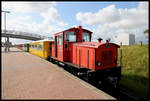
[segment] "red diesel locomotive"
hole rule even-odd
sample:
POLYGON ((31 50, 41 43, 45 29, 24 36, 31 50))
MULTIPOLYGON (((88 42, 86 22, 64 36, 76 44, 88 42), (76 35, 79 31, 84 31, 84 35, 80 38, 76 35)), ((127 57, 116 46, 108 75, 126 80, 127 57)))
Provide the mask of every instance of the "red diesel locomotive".
POLYGON ((84 29, 80 26, 72 28, 71 28, 61 32, 55 34, 55 41, 50 43, 50 55, 49 60, 52 61, 57 61, 58 64, 63 64, 65 65, 64 68, 68 69, 73 73, 79 76, 86 76, 88 80, 88 81, 97 82, 106 82, 106 81, 112 84, 116 87, 121 77, 121 66, 117 67, 117 59, 118 55, 117 53, 119 46, 113 43, 109 43, 109 40, 105 40, 107 41, 104 43, 101 42, 102 38, 101 40, 100 37, 98 42, 91 42, 91 40, 92 32, 86 29, 84 29))

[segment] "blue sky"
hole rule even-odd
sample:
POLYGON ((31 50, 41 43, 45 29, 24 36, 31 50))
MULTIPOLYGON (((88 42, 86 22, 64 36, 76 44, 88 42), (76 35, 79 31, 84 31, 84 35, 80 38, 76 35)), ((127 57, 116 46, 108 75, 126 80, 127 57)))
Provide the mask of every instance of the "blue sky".
POLYGON ((76 20, 76 14, 79 12, 92 12, 94 13, 98 11, 98 10, 106 7, 113 4, 116 5, 116 8, 134 8, 138 6, 138 2, 60 2, 56 3, 58 4, 56 7, 61 16, 63 20, 67 22, 72 22, 69 24, 76 25, 80 25, 81 23, 77 21, 76 20))
MULTIPOLYGON (((148 28, 148 2, 137 2, 139 1, 133 2, 91 2, 93 1, 87 2, 70 2, 66 1, 56 2, 45 2, 39 1, 41 2, 2 2, 2 10, 8 10, 12 13, 8 14, 7 15, 7 28, 10 29, 18 30, 28 32, 32 32, 37 34, 46 33, 41 35, 43 35, 49 36, 48 32, 52 35, 57 32, 63 30, 67 28, 73 27, 78 25, 82 25, 84 28, 88 28, 89 30, 93 31, 93 40, 96 40, 96 37, 102 36, 105 40, 108 37, 112 37, 117 35, 121 33, 135 33, 136 31, 136 38, 140 40, 146 40, 145 36, 143 36, 142 31, 147 28, 148 28), (139 18, 144 16, 144 20, 139 21, 139 18), (135 20, 134 17, 138 17, 135 20)), ((13 43, 26 42, 25 40, 19 40, 11 39, 13 43)), ((3 20, 4 20, 3 13, 2 16, 2 29, 4 28, 4 24, 3 20)))
MULTIPOLYGON (((113 4, 116 5, 116 8, 132 8, 137 7, 138 3, 139 2, 69 2, 66 1, 62 2, 57 2, 57 4, 56 8, 60 14, 62 19, 66 22, 67 22, 71 25, 80 25, 81 23, 77 21, 76 20, 76 14, 79 12, 92 12, 94 13, 98 11, 98 10, 106 7, 113 4)), ((40 17, 38 13, 27 13, 35 19, 31 20, 34 21, 41 23, 39 22, 42 22, 43 18, 40 17)), ((22 14, 22 16, 26 15, 27 14, 22 14)))

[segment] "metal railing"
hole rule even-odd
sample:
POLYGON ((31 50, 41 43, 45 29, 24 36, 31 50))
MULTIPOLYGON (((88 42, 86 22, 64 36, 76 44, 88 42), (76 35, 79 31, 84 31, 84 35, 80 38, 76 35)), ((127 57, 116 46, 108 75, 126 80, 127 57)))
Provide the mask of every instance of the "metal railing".
POLYGON ((45 36, 41 36, 41 35, 28 32, 25 32, 13 30, 2 30, 2 33, 11 34, 17 35, 26 36, 38 38, 42 39, 47 38, 49 37, 45 36))

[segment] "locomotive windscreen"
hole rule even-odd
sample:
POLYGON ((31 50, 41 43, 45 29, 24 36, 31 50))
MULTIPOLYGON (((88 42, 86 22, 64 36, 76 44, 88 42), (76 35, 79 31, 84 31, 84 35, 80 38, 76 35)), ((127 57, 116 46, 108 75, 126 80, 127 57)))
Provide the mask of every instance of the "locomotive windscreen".
POLYGON ((85 42, 90 41, 90 37, 89 33, 87 33, 83 32, 82 36, 82 40, 85 42))

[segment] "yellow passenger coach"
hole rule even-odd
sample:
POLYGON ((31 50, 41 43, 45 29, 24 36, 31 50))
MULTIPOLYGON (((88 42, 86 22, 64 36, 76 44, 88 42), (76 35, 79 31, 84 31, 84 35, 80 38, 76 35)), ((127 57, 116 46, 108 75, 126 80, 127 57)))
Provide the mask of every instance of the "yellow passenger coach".
POLYGON ((33 54, 45 59, 48 59, 50 55, 50 43, 55 41, 51 40, 40 40, 38 41, 34 41, 30 43, 29 44, 29 53, 33 54))

